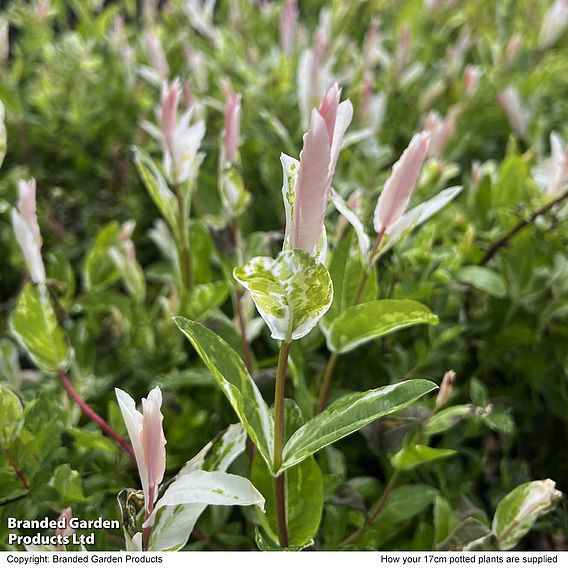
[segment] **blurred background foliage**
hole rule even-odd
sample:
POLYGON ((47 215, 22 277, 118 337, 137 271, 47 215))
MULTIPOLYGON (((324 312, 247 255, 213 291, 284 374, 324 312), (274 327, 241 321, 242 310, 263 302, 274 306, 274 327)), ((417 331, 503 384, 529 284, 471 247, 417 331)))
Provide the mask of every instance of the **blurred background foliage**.
MULTIPOLYGON (((298 105, 296 70, 301 50, 310 45, 324 7, 329 9, 332 73, 356 108, 351 130, 360 129, 366 72, 371 74, 373 92, 385 94, 386 108, 382 125, 373 135, 342 150, 333 186, 345 196, 360 188, 367 221, 392 164, 433 108, 444 117, 454 104, 460 108, 454 133, 440 158, 430 161, 415 197, 417 203, 447 185, 463 184, 462 196, 380 260, 378 275, 380 297, 417 299, 438 314, 441 324, 403 331, 370 344, 340 359, 332 396, 413 377, 440 380, 445 370, 454 369, 458 376, 454 401, 487 409, 485 416, 465 420, 441 435, 440 445, 459 450, 457 457, 404 475, 437 490, 373 543, 388 549, 431 548, 446 538, 440 517, 491 516, 499 500, 520 482, 551 477, 564 492, 568 489, 568 230, 566 201, 534 219, 485 262, 484 253, 513 227, 555 197, 538 188, 531 169, 550 154, 549 132, 568 138, 568 33, 547 50, 539 46, 539 28, 549 3, 529 0, 437 0, 300 1, 297 44, 288 58, 279 49, 280 2, 244 0, 217 3, 212 19, 213 38, 192 23, 181 0, 154 2, 83 0, 2 1, 0 97, 5 106, 8 148, 0 176, 0 377, 19 397, 25 406, 23 430, 11 449, 30 486, 23 488, 4 451, 0 456, 0 542, 6 543, 6 517, 37 518, 71 505, 78 516, 118 518, 116 495, 124 487, 137 487, 136 473, 108 439, 83 419, 53 377, 37 371, 17 347, 7 322, 26 274, 23 260, 12 233, 9 208, 17 201, 17 179, 35 177, 38 188, 38 213, 51 293, 57 300, 76 357, 72 377, 80 393, 119 431, 125 433, 113 395, 116 384, 138 399, 157 383, 163 388, 169 471, 173 472, 236 417, 172 322, 176 304, 158 249, 148 234, 159 215, 134 168, 131 147, 134 143, 155 155, 160 149, 140 126, 143 120, 154 121, 161 90, 146 49, 150 31, 162 41, 170 76, 187 82, 206 119, 205 152, 193 204, 192 252, 198 282, 223 280, 226 271, 227 234, 205 222, 220 211, 217 187, 218 142, 223 120, 223 80, 243 95, 241 155, 245 185, 254 197, 240 223, 250 251, 278 247, 283 223, 280 152, 298 155, 304 130, 298 105), (105 238, 130 218, 136 220, 133 242, 147 282, 145 299, 132 295, 115 269, 85 284, 105 262, 105 238), (402 35, 409 34, 408 62, 419 67, 409 79, 395 63, 365 62, 361 52, 370 23, 378 16, 383 51, 395 55, 402 35), (508 85, 514 85, 531 117, 526 134, 513 133, 498 96, 508 85), (473 94, 465 94, 463 72, 469 63, 482 71, 473 94)), ((384 451, 395 451, 407 426, 424 416, 425 407, 417 405, 400 416, 382 420, 319 456, 325 474, 326 506, 317 547, 331 548, 345 536, 347 527, 379 493, 389 470, 384 451)), ((189 547, 253 548, 250 529, 254 513, 213 508, 199 521, 200 538, 189 547)), ((322 334, 316 331, 297 346, 295 387, 309 400, 316 395, 327 354, 322 334)), ((568 511, 565 504, 543 519, 521 545, 528 549, 567 549, 568 511)), ((252 344, 256 360, 256 381, 270 401, 277 349, 264 328, 252 344)), ((200 318, 240 350, 229 299, 200 318)), ((101 535, 100 548, 121 548, 121 533, 101 535)), ((338 213, 329 208, 328 222, 332 241, 338 213)), ((247 475, 244 456, 234 470, 247 475)))

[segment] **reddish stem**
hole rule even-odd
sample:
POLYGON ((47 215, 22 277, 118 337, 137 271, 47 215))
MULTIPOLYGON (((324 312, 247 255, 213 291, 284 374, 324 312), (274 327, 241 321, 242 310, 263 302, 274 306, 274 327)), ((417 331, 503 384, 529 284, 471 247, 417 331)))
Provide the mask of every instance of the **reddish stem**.
POLYGON ((67 374, 62 369, 58 369, 58 376, 69 395, 77 404, 85 415, 94 422, 111 438, 127 453, 134 463, 136 463, 135 455, 132 447, 127 441, 114 431, 110 425, 101 417, 85 402, 74 388, 67 374))
POLYGON ((31 489, 30 488, 26 478, 22 471, 16 463, 11 450, 7 447, 6 451, 9 463, 12 468, 20 480, 23 486, 27 490, 31 489))

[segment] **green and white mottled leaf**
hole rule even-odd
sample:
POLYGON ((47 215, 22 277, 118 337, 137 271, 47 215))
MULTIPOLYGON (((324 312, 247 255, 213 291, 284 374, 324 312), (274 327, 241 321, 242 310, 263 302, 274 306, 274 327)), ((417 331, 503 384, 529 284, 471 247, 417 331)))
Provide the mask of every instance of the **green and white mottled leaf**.
POLYGON ((438 323, 438 318, 425 306, 413 300, 375 300, 350 307, 345 310, 332 322, 327 335, 327 344, 330 351, 341 353, 345 353, 354 349, 360 345, 403 328, 420 324, 427 324, 434 325, 438 323))
POLYGON ((58 323, 56 315, 46 294, 42 294, 35 285, 27 283, 21 292, 10 320, 12 332, 34 362, 42 371, 53 372, 59 368, 66 367, 68 363, 68 348, 64 334, 58 323))
POLYGON ((555 508, 562 496, 561 492, 555 489, 555 482, 549 478, 525 483, 517 487, 506 496, 502 500, 497 507, 491 529, 498 539, 501 550, 507 550, 515 546, 524 535, 528 532, 539 517, 555 508))
POLYGON ((333 288, 331 278, 326 267, 318 263, 306 252, 298 249, 282 251, 275 260, 268 257, 255 257, 243 266, 235 268, 233 277, 250 292, 257 309, 267 324, 274 339, 290 341, 304 337, 317 323, 330 307, 333 297, 333 288))
POLYGON ((148 154, 144 150, 134 147, 134 160, 139 173, 150 196, 161 213, 168 223, 174 234, 178 234, 177 219, 177 202, 176 197, 169 187, 163 175, 148 154))
POLYGON ((450 457, 458 453, 451 449, 445 449, 433 448, 422 445, 415 445, 413 446, 405 447, 400 450, 390 457, 391 464, 394 468, 405 471, 410 470, 430 462, 450 457))
MULTIPOLYGON (((285 483, 285 492, 287 527, 289 540, 288 549, 301 549, 312 544, 319 527, 323 510, 324 490, 323 476, 320 468, 314 458, 310 458, 291 468, 286 472, 285 483)), ((254 457, 251 478, 254 484, 266 498, 266 512, 259 514, 261 525, 271 541, 279 543, 274 481, 273 475, 260 458, 254 457)))
POLYGON ((459 280, 476 288, 496 298, 502 298, 506 296, 507 292, 506 284, 501 275, 483 266, 467 266, 460 269, 457 275, 459 280))
POLYGON ((374 420, 397 411, 411 404, 426 394, 436 389, 437 385, 430 381, 422 379, 415 379, 364 392, 352 393, 343 397, 332 403, 329 407, 306 423, 293 434, 286 444, 283 451, 283 464, 281 470, 285 470, 302 461, 321 449, 362 428, 374 420))
POLYGON ((382 255, 392 248, 396 243, 410 233, 415 228, 423 223, 444 207, 458 195, 462 191, 462 186, 456 186, 441 191, 431 199, 418 205, 404 214, 396 223, 389 227, 376 258, 382 255))
POLYGON ((232 347, 216 334, 199 323, 177 316, 174 320, 182 332, 190 341, 205 364, 214 376, 218 384, 228 399, 251 439, 268 464, 273 465, 273 447, 274 425, 267 406, 258 388, 250 376, 242 360, 232 347))
POLYGON ((331 189, 331 200, 341 215, 342 214, 352 226, 355 231, 357 237, 359 249, 361 254, 361 258, 366 265, 368 263, 371 244, 369 237, 365 230, 364 224, 358 216, 335 190, 331 189))
MULTIPOLYGON (((160 508, 155 517, 153 528, 149 544, 150 550, 178 550, 186 544, 197 521, 206 508, 204 504, 189 503, 185 505, 167 506, 160 508)), ((214 443, 210 442, 193 458, 187 462, 174 478, 176 480, 185 475, 198 470, 225 472, 237 457, 244 452, 246 444, 246 431, 240 423, 229 426, 220 439, 214 443)))
POLYGON ((20 400, 7 386, 0 385, 0 446, 3 448, 9 448, 12 443, 19 435, 23 425, 24 419, 23 408, 20 400))

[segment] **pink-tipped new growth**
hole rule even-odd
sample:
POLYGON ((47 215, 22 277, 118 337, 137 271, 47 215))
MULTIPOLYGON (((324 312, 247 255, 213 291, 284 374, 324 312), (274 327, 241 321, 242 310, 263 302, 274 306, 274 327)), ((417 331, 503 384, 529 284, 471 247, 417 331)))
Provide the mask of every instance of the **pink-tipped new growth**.
POLYGON ((36 183, 33 178, 27 181, 23 180, 18 181, 19 196, 17 208, 12 210, 12 223, 14 232, 19 245, 24 255, 29 273, 32 281, 38 284, 45 284, 46 275, 41 253, 41 246, 42 242, 36 212, 36 183))
POLYGON ((133 399, 125 392, 120 389, 115 389, 117 400, 125 422, 135 455, 144 495, 146 515, 149 515, 152 511, 158 495, 158 489, 164 475, 166 462, 165 439, 162 424, 163 417, 161 413, 162 395, 159 387, 155 387, 149 394, 147 399, 142 398, 142 413, 137 410, 133 399))
POLYGON ((417 182, 429 148, 430 136, 428 132, 421 132, 413 137, 409 145, 400 158, 393 166, 391 175, 386 182, 378 200, 374 215, 374 227, 376 232, 388 232, 388 228, 396 222, 404 213, 417 182))
POLYGON ((304 135, 303 148, 300 154, 300 169, 296 186, 293 225, 291 236, 291 248, 300 248, 312 255, 322 232, 327 202, 335 169, 345 132, 351 121, 353 110, 350 101, 339 103, 341 91, 336 83, 327 92, 319 108, 312 111, 310 126, 308 132, 304 135))
POLYGON ((293 45, 296 31, 298 16, 298 4, 297 0, 287 0, 280 20, 280 35, 281 47, 284 54, 289 55, 293 50, 293 45))
POLYGON ((226 95, 226 103, 224 119, 224 141, 225 161, 234 162, 237 160, 237 155, 239 143, 240 131, 241 95, 233 93, 230 89, 226 95))
POLYGON ((181 94, 181 87, 179 82, 176 78, 171 84, 164 84, 161 101, 160 116, 160 125, 162 132, 163 140, 168 152, 173 155, 175 151, 175 135, 177 123, 177 119, 178 107, 181 94))

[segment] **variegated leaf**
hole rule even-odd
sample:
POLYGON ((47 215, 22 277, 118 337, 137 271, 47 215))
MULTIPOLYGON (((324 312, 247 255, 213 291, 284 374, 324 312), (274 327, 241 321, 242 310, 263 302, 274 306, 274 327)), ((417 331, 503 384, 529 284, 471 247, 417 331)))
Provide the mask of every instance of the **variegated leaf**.
POLYGON ((281 470, 287 469, 302 461, 321 449, 362 428, 371 422, 381 417, 404 408, 437 387, 433 382, 423 379, 415 379, 363 392, 352 393, 341 398, 333 403, 325 410, 310 420, 296 431, 287 442, 283 451, 284 461, 281 470))
POLYGON ((352 350, 360 345, 403 328, 415 325, 424 324, 436 325, 439 319, 424 305, 412 300, 375 300, 353 306, 346 309, 332 322, 327 334, 327 343, 330 351, 344 353, 352 350))
MULTIPOLYGON (((178 550, 186 544, 197 521, 206 508, 206 504, 191 503, 183 505, 163 506, 156 513, 148 549, 164 551, 178 550)), ((233 424, 226 430, 221 438, 215 443, 209 443, 193 458, 186 463, 174 479, 178 480, 183 476, 199 470, 225 472, 234 460, 245 450, 246 438, 246 432, 241 424, 233 424)))
POLYGON ((233 277, 250 292, 260 314, 268 325, 274 339, 289 341, 302 338, 314 327, 330 307, 333 297, 333 288, 331 278, 327 269, 323 264, 319 264, 304 251, 298 249, 282 251, 275 260, 268 257, 256 257, 243 266, 235 268, 233 277))
POLYGON ((526 482, 512 490, 498 505, 493 519, 492 530, 498 539, 501 550, 507 550, 515 546, 521 538, 525 535, 540 516, 554 509, 562 497, 562 493, 555 489, 555 482, 550 479, 526 482))
POLYGON ((274 428, 273 419, 263 398, 258 388, 250 376, 242 360, 232 347, 216 334, 199 323, 177 316, 174 320, 182 332, 190 341, 228 399, 251 439, 267 463, 271 466, 273 462, 273 434, 274 428))

